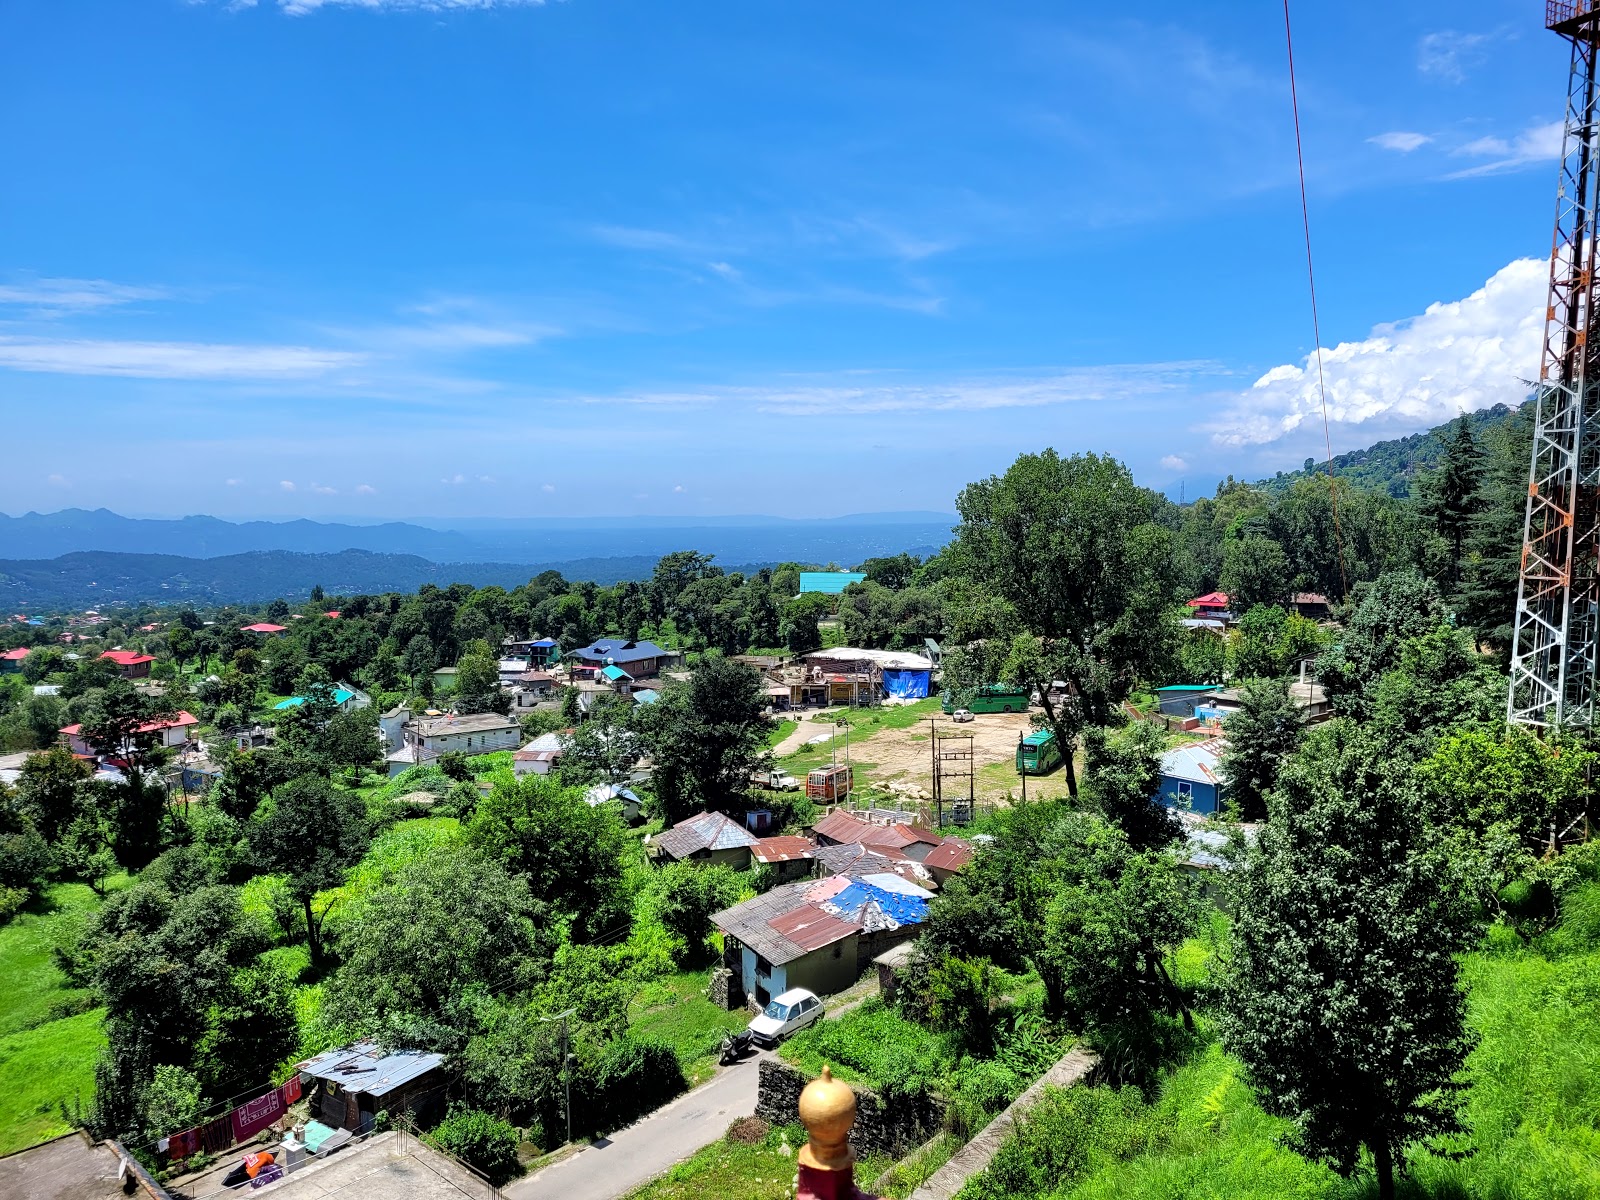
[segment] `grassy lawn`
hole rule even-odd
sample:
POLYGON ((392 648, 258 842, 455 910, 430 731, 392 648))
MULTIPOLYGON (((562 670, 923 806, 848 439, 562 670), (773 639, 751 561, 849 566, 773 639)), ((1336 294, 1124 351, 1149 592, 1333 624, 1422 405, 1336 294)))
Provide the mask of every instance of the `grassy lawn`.
MULTIPOLYGON (((805 1142, 805 1131, 798 1126, 772 1130, 762 1142, 751 1146, 723 1139, 705 1148, 658 1179, 628 1194, 625 1200, 786 1200, 793 1195, 796 1168, 794 1155, 805 1142)), ((884 1156, 870 1156, 856 1165, 855 1176, 858 1184, 869 1183, 891 1164, 884 1156)))
POLYGON ((798 722, 787 718, 783 718, 776 721, 774 726, 767 739, 768 749, 775 748, 797 728, 798 722))
POLYGON ((882 730, 909 729, 941 713, 941 701, 937 698, 928 698, 910 704, 843 710, 835 719, 843 721, 850 725, 853 734, 867 735, 882 730))
POLYGON ((742 1010, 724 1012, 705 998, 710 975, 708 970, 680 972, 645 985, 629 1006, 629 1028, 635 1035, 658 1039, 672 1046, 692 1086, 704 1081, 715 1071, 721 1038, 725 1032, 743 1029, 749 1021, 749 1014, 742 1010))
POLYGON ((95 1009, 73 1017, 52 1021, 36 1028, 0 1038, 0 1156, 69 1132, 71 1127, 62 1119, 59 1104, 81 1100, 86 1106, 93 1094, 95 1060, 103 1041, 101 1022, 104 1009, 95 1009))
MULTIPOLYGON (((55 1018, 52 1011, 83 1001, 83 993, 69 988, 50 951, 57 933, 66 925, 84 919, 103 903, 86 884, 57 884, 48 889, 44 898, 0 928, 0 1155, 17 1150, 69 1131, 59 1112, 59 1101, 81 1098, 86 1103, 92 1093, 94 1061, 102 1041, 100 1009, 55 1018)), ((118 874, 107 883, 113 889, 126 885, 127 876, 118 874)))

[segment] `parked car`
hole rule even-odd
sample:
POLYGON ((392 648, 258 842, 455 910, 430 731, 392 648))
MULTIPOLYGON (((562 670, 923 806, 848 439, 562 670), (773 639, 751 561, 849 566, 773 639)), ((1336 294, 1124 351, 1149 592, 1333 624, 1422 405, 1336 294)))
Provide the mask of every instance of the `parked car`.
POLYGON ((811 991, 801 988, 793 988, 772 999, 764 1011, 749 1022, 747 1029, 754 1040, 765 1046, 774 1046, 783 1038, 821 1019, 825 1010, 822 1001, 811 991))
POLYGON ((752 774, 752 783, 759 787, 773 791, 799 791, 801 784, 797 778, 784 769, 776 768, 770 771, 757 771, 752 774))
POLYGON ((962 723, 970 722, 974 720, 974 715, 969 709, 963 708, 958 708, 952 714, 953 722, 962 723))

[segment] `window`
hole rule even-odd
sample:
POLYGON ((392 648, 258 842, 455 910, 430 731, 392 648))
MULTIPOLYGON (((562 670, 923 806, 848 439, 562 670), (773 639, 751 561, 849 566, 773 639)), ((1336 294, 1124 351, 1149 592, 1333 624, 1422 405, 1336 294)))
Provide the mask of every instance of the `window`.
POLYGON ((1177 784, 1177 792, 1180 797, 1187 797, 1192 796, 1193 787, 1192 783, 1185 781, 1179 781, 1177 784))

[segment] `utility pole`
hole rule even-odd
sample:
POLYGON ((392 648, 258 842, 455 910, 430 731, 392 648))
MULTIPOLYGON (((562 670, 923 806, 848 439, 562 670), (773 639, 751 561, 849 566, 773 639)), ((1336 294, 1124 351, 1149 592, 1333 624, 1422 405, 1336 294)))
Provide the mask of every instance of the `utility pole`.
POLYGON ((1025 767, 1024 744, 1024 733, 1019 729, 1018 740, 1018 767, 1021 780, 1021 798, 1024 805, 1027 800, 1027 775, 1025 767))
POLYGON ((564 1082, 564 1113, 566 1125, 566 1141, 569 1145, 572 1140, 570 1101, 570 1080, 571 1058, 568 1041, 568 1018, 577 1011, 574 1007, 563 1012, 541 1019, 541 1023, 549 1023, 560 1020, 562 1029, 562 1059, 564 1082))

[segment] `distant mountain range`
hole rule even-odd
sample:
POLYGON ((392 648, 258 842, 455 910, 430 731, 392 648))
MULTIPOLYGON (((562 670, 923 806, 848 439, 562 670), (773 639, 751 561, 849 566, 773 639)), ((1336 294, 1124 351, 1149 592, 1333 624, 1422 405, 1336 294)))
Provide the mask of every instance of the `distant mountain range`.
POLYGON ((281 596, 291 600, 305 599, 319 583, 330 596, 415 590, 426 583, 519 586, 544 569, 556 569, 569 578, 609 585, 621 579, 646 579, 656 563, 655 557, 624 557, 556 562, 539 567, 508 563, 438 564, 416 555, 377 554, 360 549, 307 555, 283 551, 259 551, 201 559, 172 555, 94 551, 77 552, 43 560, 0 560, 0 612, 32 613, 140 603, 250 604, 281 596))
POLYGON ((673 550, 694 548, 729 563, 786 561, 854 563, 871 556, 911 549, 934 550, 946 543, 957 520, 954 515, 928 512, 865 514, 829 519, 789 519, 776 517, 471 519, 433 527, 414 523, 348 524, 303 520, 234 522, 208 516, 161 519, 128 518, 107 510, 69 509, 47 514, 0 515, 0 557, 19 559, 52 559, 65 554, 92 551, 183 556, 200 560, 266 550, 321 555, 356 549, 384 555, 412 555, 437 563, 512 563, 543 567, 576 560, 646 557, 652 560, 673 550))

